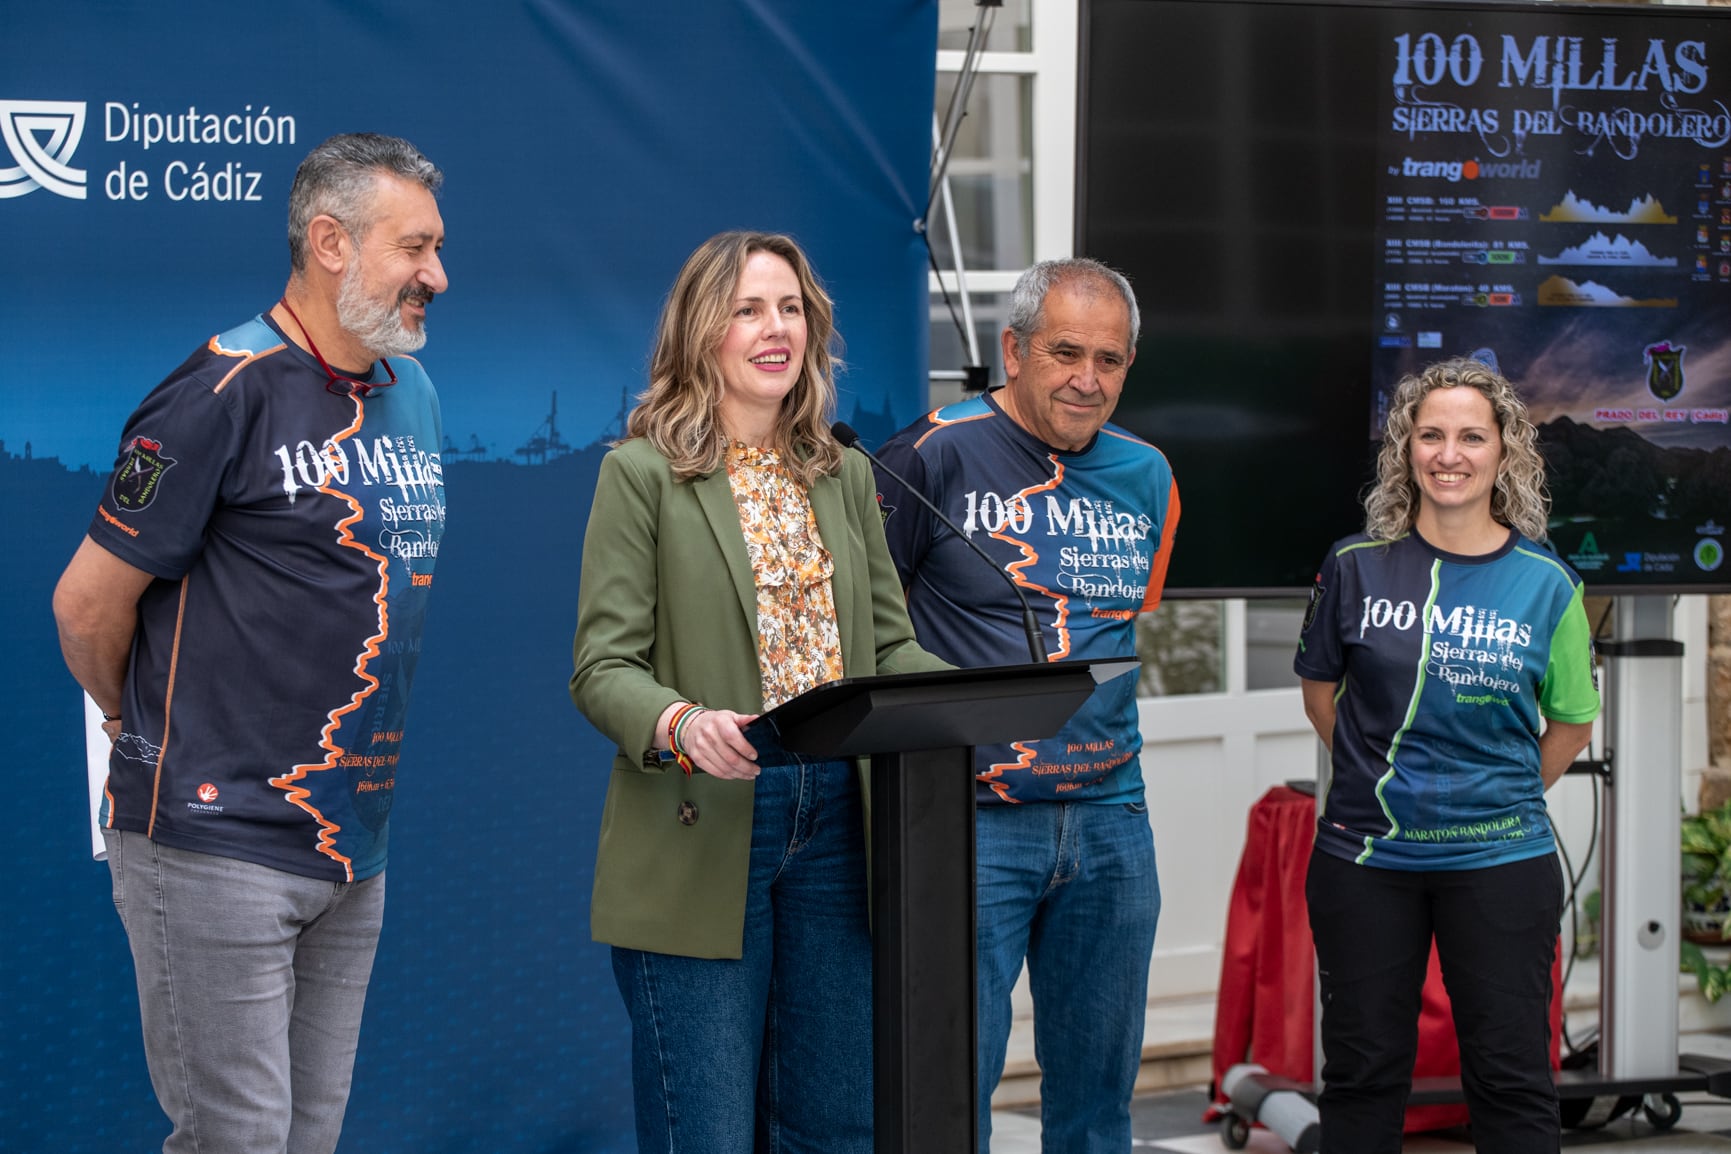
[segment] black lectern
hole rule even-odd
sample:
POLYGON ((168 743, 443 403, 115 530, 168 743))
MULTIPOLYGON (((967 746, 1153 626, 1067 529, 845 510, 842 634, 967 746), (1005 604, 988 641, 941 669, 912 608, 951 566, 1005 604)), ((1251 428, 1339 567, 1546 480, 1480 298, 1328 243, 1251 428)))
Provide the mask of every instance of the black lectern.
POLYGON ((971 1154, 977 1147, 973 746, 980 744, 1051 737, 1100 683, 1137 667, 1134 657, 845 679, 828 683, 783 704, 752 724, 774 726, 785 749, 819 757, 872 756, 871 822, 874 1007, 875 1150, 880 1154, 971 1154))

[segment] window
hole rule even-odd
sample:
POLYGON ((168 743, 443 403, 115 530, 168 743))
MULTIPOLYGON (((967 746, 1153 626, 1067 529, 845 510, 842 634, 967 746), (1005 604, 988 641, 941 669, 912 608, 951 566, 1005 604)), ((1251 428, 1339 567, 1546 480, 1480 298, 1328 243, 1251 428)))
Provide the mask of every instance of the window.
MULTIPOLYGON (((947 172, 962 249, 964 267, 969 270, 1018 270, 1030 264, 1033 242, 1031 131, 1033 77, 997 74, 977 76, 969 95, 967 113, 954 138, 947 172)), ((941 200, 934 206, 931 239, 941 267, 953 263, 941 200)), ((949 104, 959 77, 955 72, 938 76, 936 105, 940 118, 949 104)))
MULTIPOLYGON (((1031 42, 1031 0, 1008 0, 997 10, 984 50, 996 52, 1028 52, 1031 42)), ((938 50, 964 51, 968 45, 971 31, 981 10, 971 0, 940 0, 938 50)))
POLYGON ((1165 601, 1158 610, 1136 619, 1137 655, 1143 662, 1137 696, 1152 697, 1221 692, 1224 688, 1224 602, 1214 600, 1198 601, 1165 601))

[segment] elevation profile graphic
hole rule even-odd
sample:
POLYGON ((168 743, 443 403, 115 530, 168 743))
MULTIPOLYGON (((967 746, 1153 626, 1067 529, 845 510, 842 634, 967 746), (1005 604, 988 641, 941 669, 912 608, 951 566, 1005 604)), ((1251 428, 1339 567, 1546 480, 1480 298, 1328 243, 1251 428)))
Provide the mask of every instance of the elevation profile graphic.
POLYGON ((1639 299, 1623 295, 1591 280, 1579 283, 1565 276, 1553 275, 1538 286, 1537 297, 1539 306, 1634 308, 1676 308, 1679 301, 1676 297, 1639 299))
POLYGON ((1601 266, 1623 268, 1676 268, 1679 262, 1676 257, 1662 257, 1655 254, 1639 241, 1627 238, 1620 231, 1613 237, 1607 237, 1603 231, 1596 231, 1586 241, 1563 248, 1556 256, 1539 255, 1536 262, 1541 265, 1601 266))
POLYGON ((1677 224, 1677 217, 1666 212, 1662 204, 1651 194, 1631 201, 1628 209, 1620 212, 1600 206, 1577 196, 1571 189, 1559 203, 1540 215, 1539 220, 1546 222, 1677 224))

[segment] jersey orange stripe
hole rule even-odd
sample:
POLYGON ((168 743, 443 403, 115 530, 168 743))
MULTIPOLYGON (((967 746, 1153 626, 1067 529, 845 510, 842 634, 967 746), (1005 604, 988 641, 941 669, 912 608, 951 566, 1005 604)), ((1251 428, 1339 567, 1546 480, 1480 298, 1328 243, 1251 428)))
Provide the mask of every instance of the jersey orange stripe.
POLYGON ((1022 804, 1018 800, 1010 795, 1008 785, 1000 780, 1004 772, 1026 768, 1033 763, 1037 751, 1029 744, 1021 742, 1012 742, 1010 747, 1018 753, 1018 761, 1011 763, 994 763, 988 771, 977 775, 976 780, 986 785, 1004 801, 1013 804, 1022 804))
POLYGON ((1162 526, 1161 541, 1153 561, 1142 611, 1147 612, 1157 607, 1161 601, 1166 574, 1171 556, 1176 527, 1180 516, 1180 500, 1175 479, 1170 486, 1166 516, 1162 526))
POLYGON ((991 411, 960 418, 947 419, 940 416, 942 409, 934 410, 926 417, 932 422, 933 428, 929 430, 914 442, 914 448, 918 448, 927 439, 941 428, 948 427, 992 417, 997 415, 991 411))
POLYGON ((213 388, 213 393, 220 393, 236 375, 253 362, 280 351, 286 346, 282 344, 254 353, 246 350, 231 350, 223 348, 218 342, 219 336, 212 336, 207 346, 212 353, 224 356, 242 358, 213 388))
MULTIPOLYGON (((1015 547, 1021 552, 1023 559, 1007 565, 1006 570, 1018 586, 1040 593, 1053 601, 1056 613, 1053 625, 1060 639, 1057 652, 1046 655, 1049 661, 1058 661, 1070 656, 1071 642, 1068 626, 1068 596, 1053 591, 1026 579, 1022 571, 1039 561, 1039 554, 1030 544, 1000 532, 989 535, 1015 547)), ((1050 458, 1054 466, 1054 475, 1047 481, 1021 490, 1012 497, 1012 501, 1020 501, 1032 508, 1030 498, 1033 494, 1054 490, 1061 484, 1065 473, 1064 464, 1053 454, 1050 458)))
MULTIPOLYGON (((152 837, 158 808, 161 779, 171 732, 173 699, 190 577, 182 577, 173 642, 171 646, 170 663, 164 707, 164 719, 162 745, 159 750, 153 781, 150 815, 145 836, 152 837)), ((111 823, 112 819, 112 802, 111 798, 111 823)))
MULTIPOLYGON (((326 484, 318 490, 347 503, 352 512, 337 523, 340 545, 358 550, 378 564, 379 585, 373 599, 378 608, 378 631, 368 639, 361 653, 357 655, 354 672, 366 685, 354 693, 347 704, 328 713, 318 744, 327 752, 322 762, 297 765, 288 773, 269 780, 272 786, 285 790, 289 801, 312 816, 320 827, 317 850, 343 866, 347 880, 354 880, 352 860, 335 849, 335 838, 342 828, 307 801, 311 791, 300 782, 309 774, 339 768, 347 751, 333 740, 344 716, 355 711, 378 689, 379 681, 366 667, 379 653, 381 644, 388 635, 388 559, 353 537, 349 527, 363 518, 364 510, 355 498, 326 484)), ((351 438, 359 431, 364 420, 364 401, 353 396, 357 416, 350 426, 332 439, 333 445, 351 438)))

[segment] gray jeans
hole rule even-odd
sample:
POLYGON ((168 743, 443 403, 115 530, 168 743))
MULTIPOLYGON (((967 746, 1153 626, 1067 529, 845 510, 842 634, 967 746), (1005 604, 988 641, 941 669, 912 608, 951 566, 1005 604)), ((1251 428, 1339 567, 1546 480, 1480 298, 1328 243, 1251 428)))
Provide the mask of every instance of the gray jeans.
POLYGON ((163 1154, 330 1154, 336 1148, 349 1093, 363 1006, 383 914, 384 874, 351 884, 319 881, 248 862, 167 847, 136 833, 108 830, 105 835, 116 906, 128 936, 136 970, 147 1062, 155 1094, 174 1127, 163 1154))

